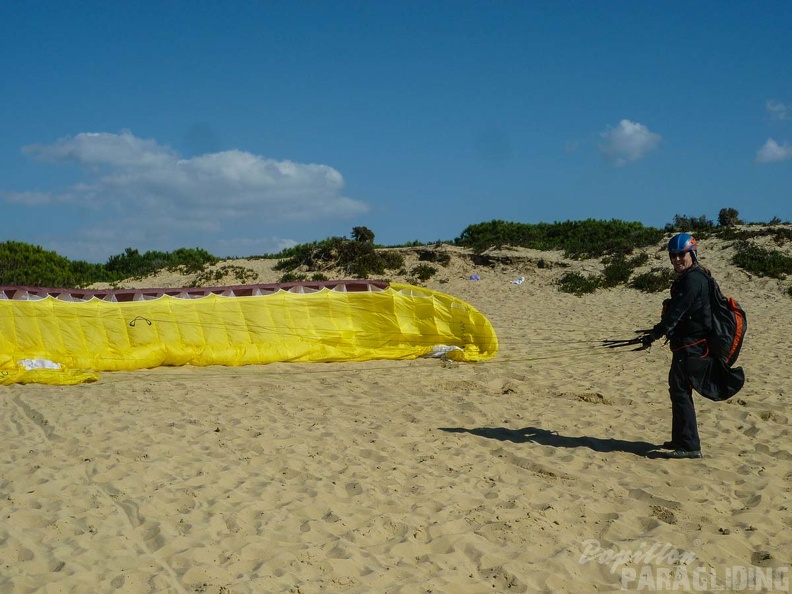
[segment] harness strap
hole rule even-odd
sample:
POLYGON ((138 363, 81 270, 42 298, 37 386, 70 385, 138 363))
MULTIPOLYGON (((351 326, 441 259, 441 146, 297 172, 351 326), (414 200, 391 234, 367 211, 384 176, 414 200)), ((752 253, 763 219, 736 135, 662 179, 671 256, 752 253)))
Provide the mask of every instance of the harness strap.
POLYGON ((706 345, 706 349, 705 353, 698 358, 706 358, 709 354, 710 350, 709 345, 706 338, 703 338, 693 343, 685 344, 677 348, 670 350, 673 352, 677 352, 703 343, 706 345))

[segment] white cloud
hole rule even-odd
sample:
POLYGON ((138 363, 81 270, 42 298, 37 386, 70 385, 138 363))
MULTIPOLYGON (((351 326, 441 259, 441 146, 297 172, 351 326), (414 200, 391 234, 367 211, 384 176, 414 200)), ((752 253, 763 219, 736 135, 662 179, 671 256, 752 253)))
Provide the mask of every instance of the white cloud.
POLYGON ((792 159, 792 146, 786 142, 780 145, 773 139, 771 137, 757 153, 755 161, 761 163, 777 162, 792 159))
POLYGON ((166 166, 167 162, 175 158, 175 154, 170 148, 160 146, 153 140, 138 139, 127 130, 120 134, 104 133, 81 133, 75 136, 61 139, 51 145, 30 145, 22 148, 24 153, 33 155, 43 160, 58 162, 63 161, 71 161, 87 166, 107 166, 124 168, 166 166))
POLYGON ((46 145, 24 146, 23 152, 44 161, 77 163, 84 168, 84 181, 51 193, 25 192, 2 195, 6 201, 35 206, 58 204, 88 209, 104 219, 97 228, 83 230, 83 237, 107 235, 138 245, 164 234, 195 231, 233 236, 236 225, 253 223, 276 232, 285 221, 307 222, 328 219, 342 219, 369 211, 366 203, 343 196, 344 180, 338 171, 328 165, 296 163, 286 160, 278 161, 243 151, 231 150, 182 159, 175 151, 152 140, 141 139, 126 131, 120 134, 104 133, 83 133, 46 145))
POLYGON ((17 193, 4 193, 0 194, 7 202, 31 206, 46 205, 52 202, 52 197, 50 194, 39 192, 21 192, 17 193))
POLYGON ((792 105, 785 104, 775 100, 768 100, 766 103, 766 108, 769 114, 771 120, 787 120, 789 117, 789 113, 792 109, 792 105))
POLYGON ((616 128, 611 128, 601 133, 604 143, 600 145, 601 152, 617 166, 623 166, 630 162, 637 161, 656 148, 662 140, 662 136, 650 131, 645 125, 625 119, 623 119, 616 128))

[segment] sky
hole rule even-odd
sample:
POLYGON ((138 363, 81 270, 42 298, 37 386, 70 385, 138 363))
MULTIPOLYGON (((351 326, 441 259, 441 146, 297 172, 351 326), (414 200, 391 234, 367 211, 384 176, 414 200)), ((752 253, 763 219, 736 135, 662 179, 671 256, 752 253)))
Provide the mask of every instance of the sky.
POLYGON ((792 5, 789 1, 539 1, 341 0, 112 2, 4 0, 0 14, 0 240, 35 244, 74 260, 102 262, 130 247, 140 251, 202 248, 221 258, 273 254, 296 244, 352 235, 353 226, 367 226, 381 245, 454 240, 467 226, 496 219, 524 223, 615 218, 661 228, 677 215, 716 218, 721 208, 733 208, 748 222, 792 219, 792 5))

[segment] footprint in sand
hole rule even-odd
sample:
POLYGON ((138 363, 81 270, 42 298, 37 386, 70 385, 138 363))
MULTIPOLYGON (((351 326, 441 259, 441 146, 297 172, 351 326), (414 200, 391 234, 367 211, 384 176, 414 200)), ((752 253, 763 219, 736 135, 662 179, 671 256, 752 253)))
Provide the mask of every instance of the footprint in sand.
POLYGON ((346 485, 346 491, 349 496, 352 497, 359 495, 363 492, 363 488, 359 483, 355 482, 351 482, 346 485))

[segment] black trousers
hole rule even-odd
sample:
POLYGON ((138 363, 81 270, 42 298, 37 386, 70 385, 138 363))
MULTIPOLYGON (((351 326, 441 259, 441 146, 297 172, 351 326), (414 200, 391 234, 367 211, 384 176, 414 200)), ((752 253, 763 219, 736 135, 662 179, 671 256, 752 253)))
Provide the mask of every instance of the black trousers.
POLYGON ((705 343, 701 343, 674 350, 668 378, 670 399, 672 408, 672 441, 678 448, 686 450, 700 450, 701 448, 693 399, 693 390, 690 377, 689 359, 698 359, 707 354, 707 348, 705 343))

